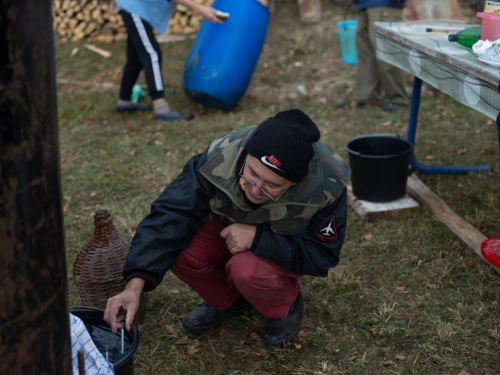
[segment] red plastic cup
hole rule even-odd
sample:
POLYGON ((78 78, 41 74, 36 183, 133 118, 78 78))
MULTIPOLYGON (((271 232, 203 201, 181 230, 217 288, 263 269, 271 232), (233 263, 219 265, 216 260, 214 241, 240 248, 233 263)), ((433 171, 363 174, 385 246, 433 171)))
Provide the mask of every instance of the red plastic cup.
POLYGON ((486 41, 484 40, 494 41, 500 38, 500 14, 498 13, 482 12, 478 12, 476 15, 477 17, 482 18, 481 35, 481 40, 486 41))
POLYGON ((500 237, 493 237, 495 238, 490 238, 484 241, 481 245, 481 253, 486 260, 491 264, 496 267, 500 267, 500 237))

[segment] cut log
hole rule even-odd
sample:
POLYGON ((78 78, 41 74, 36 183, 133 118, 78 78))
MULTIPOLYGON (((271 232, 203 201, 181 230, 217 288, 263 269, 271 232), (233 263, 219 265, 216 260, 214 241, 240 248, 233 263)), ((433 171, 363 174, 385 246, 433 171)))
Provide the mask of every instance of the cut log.
POLYGON ((495 269, 496 272, 500 273, 500 268, 495 267, 485 260, 481 253, 481 245, 487 238, 486 236, 458 215, 417 177, 413 174, 407 181, 407 190, 409 194, 413 196, 416 200, 430 208, 436 217, 442 222, 465 243, 472 248, 475 253, 495 269))

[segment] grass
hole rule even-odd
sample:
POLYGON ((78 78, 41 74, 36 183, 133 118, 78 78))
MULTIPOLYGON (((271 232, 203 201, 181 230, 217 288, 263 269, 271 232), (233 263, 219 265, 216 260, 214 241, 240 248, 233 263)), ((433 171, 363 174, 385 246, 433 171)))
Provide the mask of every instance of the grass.
MULTIPOLYGON (((306 303, 301 335, 285 350, 271 350, 263 346, 260 337, 265 321, 256 311, 228 321, 215 332, 200 336, 188 335, 182 328, 182 318, 201 301, 196 294, 169 273, 158 289, 149 295, 146 323, 141 326, 141 344, 135 356, 135 374, 462 374, 497 374, 500 333, 498 306, 500 290, 499 276, 422 205, 417 212, 402 219, 365 222, 349 207, 348 232, 340 263, 326 278, 303 277, 300 281, 306 303)), ((323 2, 323 22, 309 26, 299 25, 296 2, 277 2, 267 39, 248 92, 234 109, 227 111, 204 108, 184 96, 182 79, 184 64, 192 44, 190 40, 162 45, 164 56, 163 70, 167 98, 175 109, 195 113, 196 119, 188 124, 154 124, 151 113, 120 115, 113 112, 118 90, 91 86, 97 83, 119 84, 125 53, 125 42, 99 46, 113 52, 113 58, 105 59, 75 44, 63 44, 56 47, 56 77, 72 82, 58 85, 61 164, 70 302, 71 307, 82 304, 71 277, 75 255, 93 233, 93 212, 100 208, 110 209, 118 229, 131 236, 140 220, 148 213, 150 204, 179 173, 190 156, 201 151, 218 135, 255 123, 283 109, 298 107, 310 115, 320 128, 323 140, 347 160, 344 142, 361 134, 390 133, 405 137, 409 112, 385 113, 378 109, 358 111, 336 109, 335 104, 352 94, 352 78, 331 80, 353 69, 341 63, 335 23, 343 18, 343 9, 323 2), (309 95, 290 96, 289 92, 301 84, 308 89, 309 95), (318 95, 313 87, 325 79, 329 81, 318 95), (76 56, 69 55, 74 48, 80 48, 76 56)), ((419 160, 427 164, 490 164, 493 170, 489 173, 458 175, 417 175, 456 212, 488 237, 500 236, 499 140, 493 121, 448 97, 426 87, 421 104, 416 153, 419 160)))

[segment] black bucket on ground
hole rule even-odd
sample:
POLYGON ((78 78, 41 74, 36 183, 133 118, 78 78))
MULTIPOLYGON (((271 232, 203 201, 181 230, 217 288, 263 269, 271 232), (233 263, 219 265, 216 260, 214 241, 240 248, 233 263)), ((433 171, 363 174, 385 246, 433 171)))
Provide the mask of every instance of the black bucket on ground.
POLYGON ((94 343, 103 356, 108 350, 109 360, 113 365, 115 371, 115 375, 133 375, 134 371, 134 356, 139 344, 139 331, 136 326, 132 324, 130 331, 124 331, 124 355, 121 354, 121 337, 119 333, 113 334, 109 325, 104 320, 104 310, 88 307, 70 307, 69 312, 82 320, 87 330, 90 334, 94 343))
POLYGON ((386 135, 367 135, 350 140, 345 145, 346 150, 348 151, 351 170, 351 181, 353 194, 359 199, 374 202, 388 202, 402 198, 406 192, 406 186, 409 169, 410 154, 413 148, 411 143, 396 136, 386 135))

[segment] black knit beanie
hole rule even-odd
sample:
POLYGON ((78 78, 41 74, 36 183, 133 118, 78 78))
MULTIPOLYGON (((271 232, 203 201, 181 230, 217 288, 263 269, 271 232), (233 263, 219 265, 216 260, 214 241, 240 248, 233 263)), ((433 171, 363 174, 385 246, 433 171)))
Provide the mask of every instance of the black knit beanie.
POLYGON ((320 140, 320 133, 316 125, 305 113, 298 109, 293 109, 280 112, 263 124, 261 128, 256 135, 251 138, 246 148, 247 153, 259 159, 264 165, 277 174, 288 180, 295 182, 301 181, 307 174, 309 170, 308 166, 313 156, 314 151, 311 144, 320 140))

